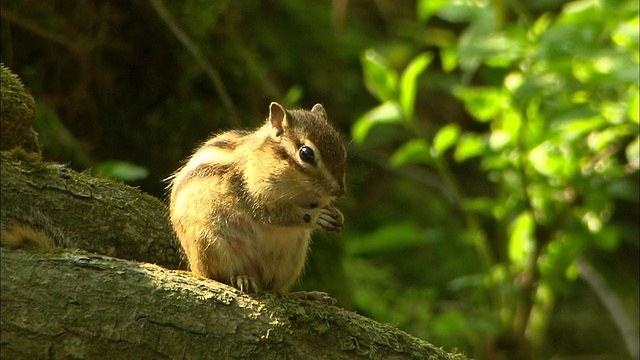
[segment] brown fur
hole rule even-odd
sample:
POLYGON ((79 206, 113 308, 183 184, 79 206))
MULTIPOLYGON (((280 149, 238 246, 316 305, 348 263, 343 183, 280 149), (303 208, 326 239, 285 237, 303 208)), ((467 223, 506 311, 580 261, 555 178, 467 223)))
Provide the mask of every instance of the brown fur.
POLYGON ((54 224, 52 220, 39 209, 28 207, 17 206, 12 208, 10 214, 4 214, 0 219, 0 239, 3 247, 29 249, 36 248, 71 247, 71 241, 63 230, 54 224))
POLYGON ((1 231, 1 241, 2 245, 11 248, 21 248, 25 249, 30 248, 52 248, 56 246, 55 242, 52 237, 43 230, 30 224, 18 223, 14 223, 1 231))
POLYGON ((212 137, 196 151, 187 164, 175 174, 171 183, 170 210, 172 224, 189 260, 192 271, 197 274, 232 284, 249 291, 286 291, 298 278, 304 266, 311 232, 318 227, 335 232, 342 227, 343 215, 329 204, 333 198, 345 193, 344 181, 346 162, 346 153, 337 133, 328 123, 323 108, 317 104, 312 112, 301 110, 288 111, 273 102, 266 124, 253 132, 232 131, 212 137), (316 164, 305 164, 299 157, 298 152, 303 143, 318 152, 316 164))

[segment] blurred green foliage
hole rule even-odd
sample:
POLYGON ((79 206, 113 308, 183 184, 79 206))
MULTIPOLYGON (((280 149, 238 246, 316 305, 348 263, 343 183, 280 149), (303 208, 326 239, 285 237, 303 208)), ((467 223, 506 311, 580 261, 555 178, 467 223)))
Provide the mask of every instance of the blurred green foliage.
MULTIPOLYGON (((429 314, 429 310, 415 314, 425 323, 442 321, 446 325, 427 330, 427 338, 459 334, 461 329, 472 329, 471 336, 457 341, 478 344, 490 334, 513 342, 510 358, 520 358, 525 353, 545 357, 553 355, 541 347, 553 317, 555 301, 579 275, 577 260, 592 251, 614 251, 625 241, 637 251, 637 220, 630 223, 612 222, 617 201, 638 203, 637 169, 638 165, 638 2, 577 1, 565 4, 557 14, 545 13, 534 19, 521 18, 505 23, 495 5, 481 1, 436 2, 421 0, 417 4, 419 20, 435 17, 467 26, 459 35, 445 38, 433 51, 410 59, 400 77, 383 53, 368 49, 361 58, 367 91, 381 103, 355 122, 351 136, 361 146, 378 148, 387 143, 397 144, 387 160, 391 166, 424 166, 436 170, 453 195, 463 223, 450 237, 474 246, 480 267, 449 283, 457 292, 464 289, 484 301, 429 314), (438 71, 447 75, 447 91, 461 101, 468 113, 481 125, 480 130, 463 130, 455 120, 436 129, 423 125, 415 103, 430 101, 417 95, 418 86, 436 87, 441 78, 427 73, 420 79, 437 51, 442 62, 438 71), (467 164, 475 159, 491 189, 477 194, 462 183, 453 169, 454 163, 467 164), (405 129, 399 138, 372 132, 380 123, 405 129)), ((384 227, 368 244, 371 252, 385 253, 391 250, 378 244, 394 242, 398 246, 420 243, 420 230, 411 222, 393 227, 395 240, 384 227)), ((627 341, 629 356, 637 356, 637 330, 627 341)), ((415 301, 422 297, 427 305, 437 303, 438 296, 417 295, 415 301)), ((358 299, 365 308, 373 293, 358 299)), ((385 306, 375 303, 371 308, 386 312, 385 306)), ((353 274, 369 274, 368 269, 358 268, 353 274)))
POLYGON ((294 0, 244 1, 53 2, 8 0, 2 2, 2 61, 20 76, 38 101, 38 118, 45 155, 81 169, 90 165, 99 174, 120 177, 159 197, 164 197, 163 181, 208 134, 235 127, 254 127, 266 116, 269 100, 308 108, 321 101, 337 128, 349 136, 348 197, 339 203, 347 219, 345 231, 339 235, 317 234, 302 288, 330 291, 345 306, 445 347, 458 349, 477 359, 515 359, 588 356, 638 359, 638 318, 639 248, 638 213, 638 2, 629 0, 538 1, 420 0, 413 2, 342 0, 307 3, 294 0))

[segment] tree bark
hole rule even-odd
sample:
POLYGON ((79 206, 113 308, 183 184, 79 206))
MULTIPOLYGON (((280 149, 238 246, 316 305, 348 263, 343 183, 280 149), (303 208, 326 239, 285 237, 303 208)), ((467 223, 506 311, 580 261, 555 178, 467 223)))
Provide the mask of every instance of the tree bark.
POLYGON ((42 230, 55 240, 57 246, 80 249, 124 259, 155 263, 171 269, 185 269, 187 264, 183 259, 180 245, 175 238, 166 214, 166 204, 151 196, 115 180, 93 177, 84 173, 78 173, 60 164, 43 162, 37 154, 17 149, 2 152, 1 176, 0 211, 3 230, 15 223, 26 223, 42 230))
POLYGON ((253 358, 258 359, 347 359, 367 358, 382 359, 463 359, 462 355, 452 355, 390 326, 377 323, 367 318, 336 307, 277 294, 245 295, 232 288, 208 279, 197 278, 184 271, 171 271, 156 265, 122 260, 75 250, 33 251, 1 249, 1 324, 2 332, 1 357, 7 359, 21 358, 190 359, 253 358))

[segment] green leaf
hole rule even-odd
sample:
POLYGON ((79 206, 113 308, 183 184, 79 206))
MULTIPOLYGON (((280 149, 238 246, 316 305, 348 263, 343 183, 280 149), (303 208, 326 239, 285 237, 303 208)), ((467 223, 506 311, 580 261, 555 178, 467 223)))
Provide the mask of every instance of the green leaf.
POLYGON ((540 35, 544 34, 552 23, 552 17, 550 13, 545 13, 537 19, 532 25, 529 29, 527 35, 530 41, 533 41, 538 39, 540 35))
POLYGON ((634 134, 638 131, 637 127, 630 124, 623 124, 621 125, 617 125, 604 127, 602 130, 589 132, 587 139, 587 143, 591 151, 595 153, 604 150, 610 146, 621 141, 624 138, 634 134))
POLYGON ((636 17, 628 21, 619 24, 617 28, 613 32, 611 36, 613 41, 618 45, 626 47, 630 50, 635 50, 637 53, 638 49, 639 30, 640 22, 639 17, 636 17))
POLYGON ((493 130, 489 138, 489 145, 492 150, 497 152, 501 150, 513 140, 511 135, 509 132, 502 130, 493 130))
POLYGON ((534 239, 535 223, 532 214, 528 212, 524 212, 517 217, 510 225, 509 253, 509 258, 518 271, 522 271, 526 268, 531 257, 535 250, 535 243, 534 239))
POLYGON ((494 215, 496 209, 504 206, 505 205, 499 204, 494 198, 484 196, 471 199, 467 199, 463 204, 465 210, 475 213, 479 214, 488 215, 494 215))
POLYGON ((627 159, 630 170, 638 171, 640 167, 640 137, 636 137, 634 141, 633 141, 627 146, 625 150, 625 154, 627 159))
POLYGON ((144 179, 150 174, 147 169, 141 166, 125 161, 109 160, 111 161, 106 161, 99 164, 94 168, 95 175, 115 178, 127 182, 131 182, 144 179))
POLYGON ((459 60, 457 52, 457 48, 454 46, 445 46, 440 48, 440 57, 442 64, 443 71, 446 73, 450 73, 452 71, 458 66, 459 60))
POLYGON ((496 130, 501 130, 506 132, 509 136, 509 140, 511 144, 515 144, 517 138, 519 138, 523 123, 522 112, 511 107, 504 110, 502 114, 500 124, 500 128, 496 128, 496 130))
POLYGON ((463 134, 457 144, 456 149, 454 153, 454 159, 458 162, 462 162, 470 158, 478 156, 483 154, 487 147, 487 141, 482 135, 470 133, 465 133, 467 134, 463 134))
POLYGON ((300 85, 294 85, 287 91, 283 98, 282 102, 285 106, 286 107, 294 107, 300 100, 303 96, 304 94, 304 88, 300 85))
POLYGON ((573 1, 566 4, 557 20, 558 24, 563 24, 582 25, 586 23, 595 22, 602 23, 594 20, 601 20, 597 17, 602 15, 598 8, 602 7, 600 6, 597 1, 589 0, 582 0, 580 1, 573 1))
POLYGON ((637 87, 635 87, 634 92, 634 93, 631 97, 628 106, 628 110, 627 112, 630 119, 637 124, 640 122, 639 119, 639 114, 640 110, 639 105, 640 101, 639 92, 637 87))
POLYGON ((460 127, 456 124, 448 124, 440 129, 435 136, 433 142, 433 156, 438 157, 444 154, 444 152, 456 143, 460 135, 460 127))
POLYGON ((448 0, 419 0, 417 3, 417 13, 418 19, 422 22, 426 22, 444 6, 450 1, 448 0))
POLYGON ((579 81, 589 84, 618 88, 620 83, 632 83, 637 80, 637 63, 626 53, 621 53, 611 50, 602 50, 600 51, 594 51, 586 55, 580 55, 573 57, 571 64, 573 74, 579 81))
POLYGON ((575 106, 549 119, 549 123, 551 124, 551 128, 560 133, 565 140, 569 141, 574 140, 583 136, 591 131, 598 129, 606 124, 605 119, 600 115, 598 111, 587 106, 575 106))
POLYGON ((455 23, 466 22, 471 20, 476 17, 482 7, 486 7, 486 5, 479 2, 473 1, 449 1, 445 6, 441 7, 438 12, 438 16, 446 21, 455 23))
POLYGON ((396 102, 390 101, 384 103, 369 111, 356 121, 352 128, 352 138, 357 143, 363 143, 372 127, 378 124, 392 124, 401 122, 402 116, 399 105, 396 102))
POLYGON ((423 73, 433 59, 433 55, 430 53, 423 53, 412 60, 403 73, 401 78, 400 93, 400 102, 405 119, 409 120, 413 118, 414 108, 417 89, 417 80, 419 75, 423 73))
POLYGON ((506 34, 487 34, 485 35, 474 33, 466 37, 460 42, 458 56, 463 63, 470 62, 475 62, 479 60, 485 61, 488 65, 496 67, 505 67, 517 60, 521 58, 524 50, 520 42, 510 39, 506 34))
POLYGON ((548 177, 561 179, 565 180, 571 178, 578 170, 578 165, 576 161, 573 149, 561 139, 555 139, 555 140, 545 141, 540 144, 531 150, 528 155, 528 159, 530 163, 537 172, 548 177))
POLYGON ((364 82, 367 89, 374 97, 381 101, 386 101, 393 100, 396 96, 398 81, 398 76, 396 72, 384 58, 374 50, 370 49, 363 54, 362 61, 364 76, 364 82))
POLYGON ((567 285, 561 281, 568 275, 568 271, 576 258, 587 246, 590 242, 590 235, 579 232, 568 232, 560 232, 557 237, 550 241, 548 245, 542 249, 538 264, 542 278, 552 282, 549 284, 559 288, 567 285))
POLYGON ((408 164, 433 164, 433 159, 430 154, 429 145, 424 139, 414 139, 407 142, 396 151, 391 158, 390 161, 393 166, 400 166, 408 164))
POLYGON ((460 87, 455 92, 456 97, 464 101, 465 107, 470 114, 480 122, 487 122, 500 113, 504 106, 507 99, 505 95, 500 89, 491 87, 478 87, 474 88, 468 87, 460 87))

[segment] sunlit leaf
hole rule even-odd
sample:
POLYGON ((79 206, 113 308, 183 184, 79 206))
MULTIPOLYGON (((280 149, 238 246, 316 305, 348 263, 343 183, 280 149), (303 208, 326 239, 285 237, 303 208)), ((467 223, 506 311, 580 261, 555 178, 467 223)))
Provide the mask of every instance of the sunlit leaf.
POLYGON ((386 102, 369 111, 356 121, 352 128, 352 137, 355 142, 359 143, 363 143, 372 127, 378 124, 389 124, 401 122, 402 116, 399 105, 395 102, 386 102))
POLYGON ((417 14, 419 21, 426 22, 434 15, 444 6, 451 0, 418 0, 417 3, 417 14))
POLYGON ((535 226, 535 222, 530 212, 524 212, 517 217, 511 224, 509 230, 510 234, 509 241, 509 259, 518 271, 522 271, 527 267, 531 257, 535 250, 535 242, 534 238, 535 226))
POLYGON ((529 156, 529 160, 536 170, 540 173, 547 176, 554 176, 562 170, 563 162, 556 156, 550 156, 550 154, 556 147, 549 142, 545 142, 530 151, 529 156))
POLYGON ((592 131, 587 137, 587 143, 589 147, 594 153, 605 150, 607 148, 611 145, 617 142, 622 138, 637 132, 637 127, 627 124, 606 127, 599 131, 592 131))
POLYGON ((429 164, 433 163, 433 159, 431 155, 428 143, 423 139, 412 139, 399 148, 393 155, 390 160, 390 163, 394 166, 400 166, 408 164, 429 164))
POLYGON ((639 93, 637 85, 634 90, 634 93, 631 97, 628 106, 628 114, 629 118, 637 124, 639 123, 639 114, 640 110, 639 106, 640 100, 639 93))
POLYGON ((460 43, 458 54, 461 62, 478 61, 485 61, 489 66, 501 67, 505 67, 514 62, 515 60, 520 59, 523 52, 523 47, 520 42, 512 40, 504 34, 490 34, 480 37, 475 32, 468 40, 460 43))
POLYGON ((457 53, 457 48, 453 46, 446 46, 440 48, 440 59, 442 63, 442 67, 444 72, 448 73, 455 69, 458 66, 459 60, 457 53))
POLYGON ((581 219, 584 225, 586 225, 588 229, 591 233, 599 233, 602 229, 603 225, 603 221, 601 217, 596 212, 592 211, 588 211, 584 213, 581 219))
POLYGON ((504 110, 503 114, 502 114, 500 130, 507 132, 509 134, 511 143, 515 143, 515 142, 521 134, 520 134, 523 124, 523 120, 521 112, 513 108, 509 108, 504 110))
POLYGON ((417 79, 425 70, 433 59, 433 55, 429 53, 423 53, 412 60, 403 73, 401 78, 400 93, 400 102, 405 119, 413 119, 414 106, 417 89, 417 79))
POLYGON ((450 1, 438 11, 438 16, 446 21, 455 23, 468 21, 472 19, 477 15, 478 9, 487 5, 480 2, 474 1, 450 1))
POLYGON ((578 164, 576 163, 575 156, 571 147, 567 144, 561 144, 554 141, 545 141, 530 151, 528 157, 530 163, 536 171, 545 176, 560 179, 569 179, 577 170, 578 164))
POLYGON ((566 87, 566 79, 555 73, 548 72, 538 75, 532 75, 525 78, 520 87, 517 88, 513 98, 520 103, 529 104, 531 100, 541 97, 553 96, 560 92, 565 91, 566 87))
POLYGON ((550 13, 545 13, 536 20, 529 29, 528 34, 527 34, 530 41, 534 41, 535 40, 548 29, 552 22, 552 17, 550 13))
POLYGON ((378 53, 374 50, 370 49, 363 54, 362 61, 364 76, 364 82, 368 91, 380 101, 388 101, 394 99, 396 95, 398 82, 398 77, 397 73, 386 60, 378 53))
POLYGON ((454 159, 458 162, 462 162, 470 158, 482 155, 485 151, 487 147, 487 143, 486 139, 482 136, 477 134, 470 133, 466 133, 461 136, 457 144, 454 154, 454 159))
POLYGON ((572 71, 574 76, 579 80, 584 83, 613 85, 617 87, 616 82, 632 82, 637 80, 638 74, 637 68, 638 64, 633 62, 632 58, 626 53, 621 53, 609 50, 594 52, 581 56, 574 56, 572 63, 572 71))
POLYGON ((433 141, 433 155, 437 157, 441 156, 448 149, 455 144, 458 139, 460 135, 460 127, 456 124, 448 124, 440 129, 436 134, 433 141))
POLYGON ((595 36, 601 29, 582 29, 574 25, 566 25, 558 26, 557 24, 544 33, 540 38, 540 44, 536 56, 538 58, 546 61, 550 69, 555 69, 562 72, 558 74, 565 74, 569 67, 571 62, 576 55, 581 54, 590 53, 589 50, 593 51, 593 43, 595 40, 595 36))
POLYGON ((636 136, 635 140, 628 145, 625 150, 625 154, 630 168, 632 170, 638 171, 640 167, 640 138, 636 136))
POLYGON ((638 16, 629 21, 621 23, 613 32, 611 36, 613 41, 617 44, 634 50, 637 52, 638 48, 639 31, 640 21, 638 16))
POLYGON ((485 122, 491 120, 494 116, 498 115, 505 105, 506 97, 499 88, 487 87, 478 87, 474 88, 468 87, 460 87, 455 91, 455 95, 459 98, 464 101, 465 107, 470 114, 479 121, 485 122))
POLYGON ((508 89, 511 93, 515 93, 520 87, 523 83, 523 74, 519 72, 512 72, 505 77, 504 84, 506 89, 508 89))
POLYGON ((597 1, 589 0, 583 0, 581 1, 576 1, 568 2, 564 7, 557 21, 560 24, 574 24, 581 25, 594 22, 593 20, 599 20, 598 17, 600 14, 598 10, 600 6, 597 1))
POLYGON ((599 128, 605 125, 606 123, 605 119, 600 115, 598 111, 587 106, 576 106, 555 116, 549 120, 551 128, 561 133, 563 138, 570 141, 582 136, 591 131, 599 128))
POLYGON ((509 132, 501 130, 496 130, 491 133, 489 140, 489 145, 493 151, 499 151, 503 149, 507 145, 511 142, 512 138, 509 132))

